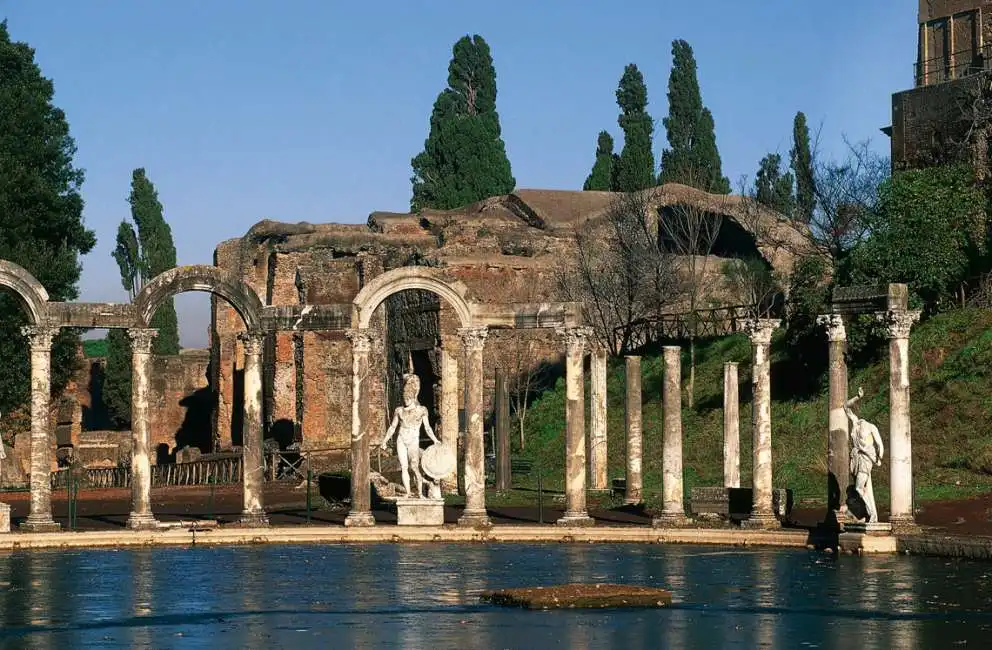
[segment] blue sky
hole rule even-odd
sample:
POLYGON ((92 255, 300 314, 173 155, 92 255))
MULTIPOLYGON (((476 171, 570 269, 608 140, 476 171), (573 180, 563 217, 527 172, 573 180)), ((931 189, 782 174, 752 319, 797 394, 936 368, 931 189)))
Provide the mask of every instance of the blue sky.
MULTIPOLYGON (((518 188, 580 189, 593 161, 597 133, 605 128, 621 143, 614 92, 625 64, 636 62, 647 80, 650 111, 657 121, 656 154, 663 148, 671 40, 685 38, 695 50, 704 102, 713 111, 724 172, 735 185, 769 151, 788 152, 793 114, 803 109, 814 128, 822 124, 822 148, 828 153, 842 150, 842 135, 854 140, 870 138, 877 149, 887 153, 889 141, 878 129, 890 123, 890 93, 911 87, 916 44, 916 3, 893 0, 834 0, 827 2, 708 0, 692 3, 673 0, 630 0, 612 3, 576 0, 478 2, 414 0, 343 2, 332 0, 172 0, 167 2, 144 0, 0 0, 0 19, 7 17, 12 38, 31 44, 44 74, 55 81, 57 105, 66 112, 78 147, 77 164, 85 169, 85 219, 98 236, 97 248, 83 259, 82 298, 95 301, 125 301, 111 253, 117 224, 126 215, 131 169, 143 165, 156 185, 174 233, 180 264, 210 263, 216 242, 241 235, 258 220, 363 222, 373 210, 407 211, 410 197, 410 160, 424 145, 432 103, 445 84, 452 45, 461 35, 479 33, 491 44, 498 77, 498 111, 518 188)), ((204 345, 209 317, 206 295, 178 299, 183 344, 204 345)))

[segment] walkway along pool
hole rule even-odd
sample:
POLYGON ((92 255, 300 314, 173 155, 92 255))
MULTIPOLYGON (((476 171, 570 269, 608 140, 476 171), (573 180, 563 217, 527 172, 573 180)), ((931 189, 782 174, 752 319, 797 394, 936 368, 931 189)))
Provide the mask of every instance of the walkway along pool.
POLYGON ((798 647, 880 649, 947 647, 962 642, 982 648, 992 630, 992 563, 899 556, 833 556, 810 550, 724 549, 697 546, 585 544, 432 544, 299 545, 0 552, 0 647, 170 647, 513 648, 685 647, 690 648, 798 647), (480 604, 478 594, 487 589, 567 582, 614 582, 666 587, 674 592, 673 607, 660 610, 529 612, 480 604))

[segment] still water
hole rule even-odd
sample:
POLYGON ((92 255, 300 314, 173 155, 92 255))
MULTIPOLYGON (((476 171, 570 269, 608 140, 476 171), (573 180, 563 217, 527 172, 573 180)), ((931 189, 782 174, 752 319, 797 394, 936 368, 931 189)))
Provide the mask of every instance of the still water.
POLYGON ((992 564, 916 557, 836 558, 808 551, 722 550, 709 547, 624 545, 431 545, 200 547, 115 551, 19 552, 0 554, 0 648, 150 647, 155 648, 474 648, 838 648, 895 648, 987 647, 992 629, 992 564), (613 582, 664 586, 674 592, 673 607, 662 610, 528 612, 479 604, 479 593, 487 589, 568 582, 613 582))

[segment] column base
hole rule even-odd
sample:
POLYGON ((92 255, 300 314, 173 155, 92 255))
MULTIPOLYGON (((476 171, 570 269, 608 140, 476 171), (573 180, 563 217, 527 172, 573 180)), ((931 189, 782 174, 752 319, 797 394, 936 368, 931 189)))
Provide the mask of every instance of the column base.
POLYGON ((899 515, 895 516, 890 516, 889 523, 893 532, 905 534, 917 532, 920 530, 920 526, 917 524, 913 515, 899 515))
POLYGON ((371 512, 360 512, 352 511, 347 516, 344 522, 345 527, 371 527, 377 525, 371 512))
POLYGON ((462 527, 483 528, 488 528, 492 526, 491 522, 486 511, 472 511, 466 510, 463 514, 457 521, 458 526, 462 527))
POLYGON ((741 521, 740 526, 744 529, 776 529, 781 528, 781 523, 777 517, 771 513, 754 513, 748 518, 741 521))
POLYGON ((139 531, 150 530, 156 530, 161 526, 152 514, 141 514, 132 512, 129 516, 126 523, 126 527, 131 530, 139 531))
POLYGON ((652 526, 656 528, 678 528, 692 525, 693 520, 686 516, 684 512, 668 512, 662 511, 659 515, 653 518, 652 522, 652 526))
POLYGON ((244 512, 239 521, 240 525, 244 527, 269 527, 269 522, 268 518, 264 512, 244 512))
POLYGON ((586 512, 580 512, 574 513, 566 512, 561 518, 556 521, 556 526, 567 527, 590 527, 595 525, 595 520, 589 516, 586 512))
POLYGON ((37 532, 41 533, 58 532, 61 530, 61 525, 53 520, 50 516, 33 518, 29 515, 28 519, 20 524, 19 529, 26 532, 37 532))
POLYGON ((643 504, 643 499, 641 495, 633 495, 629 496, 625 496, 623 503, 629 506, 634 506, 643 504))

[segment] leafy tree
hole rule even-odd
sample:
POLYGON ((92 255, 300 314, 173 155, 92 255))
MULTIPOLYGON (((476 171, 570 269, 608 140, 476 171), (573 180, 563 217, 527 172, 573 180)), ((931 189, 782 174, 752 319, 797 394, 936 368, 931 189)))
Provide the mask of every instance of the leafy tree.
POLYGON ((811 223, 816 205, 816 189, 813 154, 811 148, 809 131, 804 113, 798 112, 794 118, 793 131, 793 146, 790 152, 791 169, 795 178, 796 189, 795 206, 795 218, 804 223, 811 223))
POLYGON ((623 192, 630 192, 642 190, 654 185, 653 121, 646 110, 648 102, 647 91, 642 74, 635 64, 627 64, 616 92, 617 102, 621 110, 618 122, 624 133, 624 145, 615 164, 613 190, 623 192))
POLYGON ((663 119, 670 148, 662 153, 661 169, 659 183, 674 182, 690 184, 707 191, 726 194, 730 192, 730 182, 722 173, 722 164, 716 144, 715 126, 712 114, 703 104, 697 76, 697 66, 691 46, 685 40, 675 40, 672 45, 673 65, 668 84, 669 116, 663 119))
POLYGON ((793 178, 791 173, 781 173, 781 156, 777 154, 768 154, 761 160, 755 181, 756 189, 756 199, 759 203, 779 212, 785 215, 791 215, 793 208, 793 178))
POLYGON ((496 75, 489 46, 480 35, 462 37, 453 47, 453 56, 449 65, 448 86, 436 98, 430 121, 430 131, 422 152, 412 159, 412 190, 411 209, 416 212, 424 208, 453 209, 493 196, 507 194, 513 190, 515 183, 502 138, 499 118, 496 108, 496 75))
POLYGON ((611 135, 605 131, 601 131, 598 138, 595 163, 590 174, 584 183, 583 190, 588 191, 611 191, 614 172, 614 141, 611 135))
MULTIPOLYGON (((53 104, 54 87, 52 81, 44 77, 34 58, 34 50, 24 43, 11 40, 6 20, 0 23, 0 258, 19 264, 41 281, 53 302, 77 299, 80 273, 79 255, 89 252, 95 244, 95 234, 85 227, 82 215, 83 202, 80 192, 84 173, 72 164, 76 148, 64 113, 53 104)), ((30 366, 20 328, 28 319, 16 299, 5 293, 0 296, 0 367, 4 368, 0 382, 0 411, 7 412, 28 401, 30 366)), ((63 329, 54 342, 52 352, 52 387, 56 393, 63 388, 74 367, 79 332, 63 329)))
POLYGON ((928 310, 940 309, 943 301, 953 297, 958 284, 968 276, 973 264, 978 262, 985 249, 987 230, 984 194, 975 182, 973 169, 967 164, 900 172, 882 184, 878 209, 869 216, 869 236, 852 251, 850 260, 854 282, 904 282, 928 310))
MULTIPOLYGON (((163 215, 163 209, 153 184, 148 178, 143 168, 137 168, 132 173, 131 191, 128 200, 131 210, 131 217, 137 228, 137 240, 140 245, 140 256, 125 261, 129 266, 121 268, 122 282, 127 290, 126 272, 134 279, 136 272, 144 274, 144 279, 148 280, 176 266, 177 256, 171 230, 163 215)), ((151 320, 150 326, 159 330, 152 347, 153 354, 164 355, 178 354, 180 349, 177 317, 173 300, 169 298, 161 304, 151 320)), ((119 228, 117 244, 114 255, 120 265, 117 252, 123 247, 133 253, 133 233, 129 234, 120 228, 129 228, 123 222, 119 228)))

